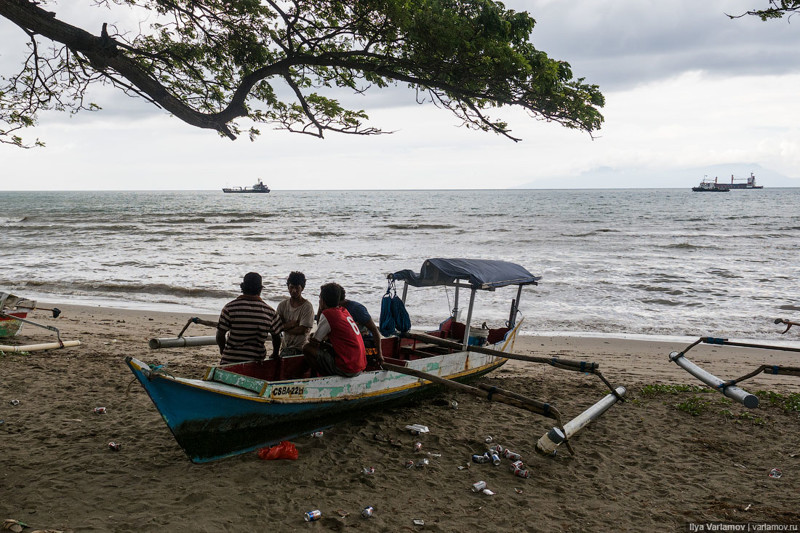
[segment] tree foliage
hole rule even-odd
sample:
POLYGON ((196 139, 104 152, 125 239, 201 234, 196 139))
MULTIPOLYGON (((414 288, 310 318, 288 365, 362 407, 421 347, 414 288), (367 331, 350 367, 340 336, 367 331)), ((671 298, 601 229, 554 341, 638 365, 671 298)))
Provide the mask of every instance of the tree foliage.
POLYGON ((764 21, 781 18, 785 15, 791 15, 800 11, 800 0, 768 0, 769 7, 765 9, 747 11, 743 15, 731 16, 731 18, 739 18, 742 16, 758 16, 764 21))
POLYGON ((44 8, 57 5, 54 0, 0 0, 0 14, 24 30, 28 40, 27 56, 18 74, 0 80, 0 141, 25 146, 17 131, 36 125, 39 113, 46 110, 77 112, 97 107, 87 101, 87 88, 94 83, 110 84, 130 95, 142 97, 190 125, 211 129, 232 139, 242 133, 241 121, 248 122, 250 139, 258 135, 261 124, 320 137, 327 131, 366 135, 383 133, 380 129, 368 126, 365 111, 346 109, 335 99, 337 87, 360 92, 404 83, 416 91, 418 101, 428 101, 455 114, 467 127, 496 132, 515 140, 507 124, 489 115, 493 108, 518 105, 534 117, 591 133, 601 127, 604 99, 597 86, 574 78, 569 64, 536 49, 530 40, 535 21, 527 13, 510 10, 491 0, 90 0, 99 7, 125 7, 148 16, 132 29, 103 24, 98 35, 58 19, 58 15, 44 8))

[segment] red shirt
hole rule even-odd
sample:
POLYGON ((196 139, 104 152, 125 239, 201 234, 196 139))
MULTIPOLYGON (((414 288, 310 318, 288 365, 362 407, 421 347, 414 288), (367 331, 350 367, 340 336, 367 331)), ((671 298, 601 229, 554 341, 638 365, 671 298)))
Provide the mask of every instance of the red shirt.
MULTIPOLYGON (((322 314, 331 330, 327 334, 328 340, 332 344, 335 355, 335 364, 339 370, 349 373, 357 373, 363 371, 366 367, 366 352, 361 334, 358 326, 347 310, 342 307, 323 309, 322 314)), ((316 337, 321 333, 326 329, 321 320, 316 337)))

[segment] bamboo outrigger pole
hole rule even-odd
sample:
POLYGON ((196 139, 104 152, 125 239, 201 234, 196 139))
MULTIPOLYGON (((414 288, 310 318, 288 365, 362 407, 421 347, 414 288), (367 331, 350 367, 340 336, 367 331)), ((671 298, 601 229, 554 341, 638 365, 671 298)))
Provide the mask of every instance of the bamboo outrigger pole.
MULTIPOLYGON (((560 369, 572 371, 589 373, 597 375, 606 385, 619 401, 625 401, 622 395, 618 395, 616 390, 600 372, 598 363, 582 361, 574 361, 551 357, 539 357, 505 352, 489 348, 468 345, 465 350, 499 357, 530 362, 547 364, 560 369)), ((456 350, 464 350, 463 344, 457 342, 445 339, 424 333, 416 332, 408 332, 402 336, 456 350)))
POLYGON ((148 344, 150 349, 157 349, 183 347, 214 345, 216 344, 216 336, 196 336, 194 337, 160 338, 154 338, 150 339, 148 344))
MULTIPOLYGON (((387 370, 416 377, 463 392, 486 399, 490 401, 495 401, 526 410, 555 420, 563 432, 563 425, 561 419, 561 413, 552 405, 492 386, 481 384, 476 387, 471 386, 415 369, 388 363, 384 363, 382 367, 387 370)), ((567 448, 574 454, 568 441, 567 448)))
POLYGON ((5 352, 27 352, 48 350, 79 346, 81 342, 77 340, 73 341, 69 341, 46 343, 27 345, 0 345, 0 351, 5 352))

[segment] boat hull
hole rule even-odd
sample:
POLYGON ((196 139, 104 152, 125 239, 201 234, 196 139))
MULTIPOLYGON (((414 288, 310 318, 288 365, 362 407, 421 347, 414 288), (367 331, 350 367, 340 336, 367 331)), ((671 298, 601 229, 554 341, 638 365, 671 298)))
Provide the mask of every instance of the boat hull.
MULTIPOLYGON (((270 382, 239 376, 240 383, 231 384, 232 375, 214 366, 203 380, 177 378, 161 371, 154 371, 141 361, 128 357, 126 362, 145 389, 179 444, 194 463, 203 463, 250 451, 315 431, 363 414, 365 410, 395 405, 439 390, 439 386, 414 377, 381 370, 365 372, 353 378, 334 376, 270 382)), ((409 362, 409 366, 457 381, 468 382, 494 370, 506 362, 505 358, 465 352, 449 354, 409 362)))
POLYGON ((14 312, 10 313, 7 313, 7 316, 0 316, 0 337, 12 337, 17 335, 22 328, 23 324, 20 320, 16 320, 16 318, 20 318, 24 319, 27 318, 27 312, 14 312))

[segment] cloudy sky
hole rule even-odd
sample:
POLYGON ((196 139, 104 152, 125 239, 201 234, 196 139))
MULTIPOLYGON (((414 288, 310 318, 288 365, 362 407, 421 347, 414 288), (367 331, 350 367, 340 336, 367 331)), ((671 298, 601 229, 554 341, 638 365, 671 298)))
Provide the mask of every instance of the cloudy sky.
MULTIPOLYGON (((600 86, 606 97, 605 124, 595 138, 509 110, 503 114, 522 143, 458 127, 458 119, 430 105, 416 105, 413 93, 399 88, 352 98, 353 103, 370 114, 371 124, 395 133, 377 137, 359 137, 328 134, 324 140, 268 129, 255 143, 243 138, 233 142, 187 125, 150 106, 98 87, 90 98, 105 108, 97 113, 42 116, 35 135, 48 144, 44 149, 21 150, 0 144, 0 190, 173 189, 215 189, 231 185, 252 185, 258 177, 274 189, 378 189, 556 187, 604 186, 602 179, 587 182, 587 177, 612 174, 621 178, 613 186, 644 187, 675 186, 674 176, 687 173, 700 179, 705 169, 733 169, 759 168, 800 179, 800 18, 767 22, 751 17, 731 20, 726 15, 766 6, 766 0, 673 0, 669 2, 632 0, 510 0, 504 3, 512 9, 529 11, 537 21, 532 37, 535 47, 572 64, 574 74, 600 86)), ((0 74, 10 76, 25 54, 25 36, 9 22, 0 19, 0 74)), ((50 7, 69 21, 103 19, 87 2, 72 2, 65 18, 62 8, 50 7)))

